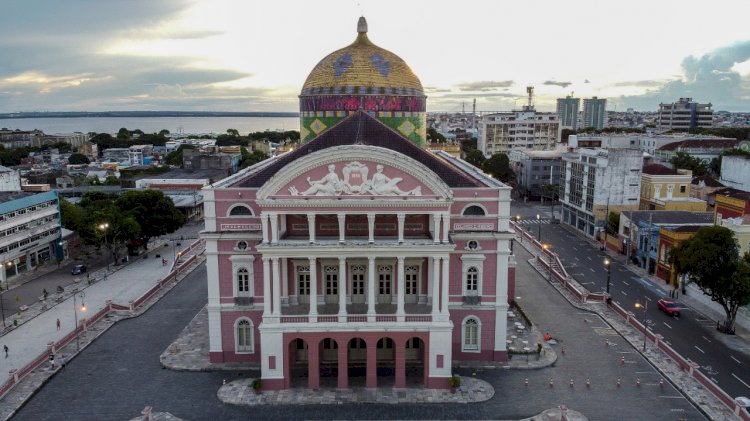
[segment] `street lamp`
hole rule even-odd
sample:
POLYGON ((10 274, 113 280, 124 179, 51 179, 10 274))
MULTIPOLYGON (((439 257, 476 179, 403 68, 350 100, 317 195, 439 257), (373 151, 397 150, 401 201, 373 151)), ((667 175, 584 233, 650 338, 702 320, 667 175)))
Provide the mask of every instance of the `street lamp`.
MULTIPOLYGON (((109 224, 105 222, 98 225, 97 228, 103 231, 104 232, 105 244, 105 249, 106 249, 108 254, 109 254, 109 250, 107 238, 107 231, 109 227, 109 224)), ((109 271, 109 256, 105 259, 107 266, 107 271, 109 271)))
POLYGON ((646 333, 647 328, 646 325, 646 316, 648 305, 648 301, 645 301, 645 305, 641 305, 638 301, 634 304, 637 309, 643 308, 643 318, 642 325, 643 323, 644 335, 643 350, 645 353, 646 349, 647 336, 646 333))
MULTIPOLYGON (((77 351, 80 351, 80 344, 79 335, 77 331, 78 327, 78 322, 77 313, 78 309, 76 299, 77 292, 73 294, 74 304, 74 315, 76 335, 76 339, 77 351)), ((84 301, 85 293, 81 291, 80 297, 82 302, 81 309, 80 307, 81 312, 86 312, 86 307, 84 301)))
POLYGON ((548 244, 543 244, 543 248, 544 252, 546 252, 548 260, 548 263, 549 275, 548 279, 551 283, 552 273, 552 261, 551 252, 549 252, 550 245, 548 244))
POLYGON ((611 267, 611 263, 610 259, 606 258, 604 260, 604 265, 606 266, 607 270, 607 278, 606 291, 609 296, 610 293, 610 283, 611 267))
POLYGON ((541 240, 540 238, 541 236, 541 218, 540 214, 537 214, 536 217, 538 224, 538 242, 542 241, 541 240))

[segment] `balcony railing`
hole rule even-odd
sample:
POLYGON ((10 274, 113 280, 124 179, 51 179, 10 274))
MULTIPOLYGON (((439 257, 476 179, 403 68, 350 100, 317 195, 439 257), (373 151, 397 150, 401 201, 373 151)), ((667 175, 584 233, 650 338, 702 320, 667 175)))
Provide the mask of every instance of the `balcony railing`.
MULTIPOLYGON (((294 323, 334 323, 339 324, 339 315, 321 315, 315 316, 316 322, 311 322, 309 315, 283 315, 279 317, 279 322, 285 324, 294 323)), ((427 323, 432 322, 432 315, 406 315, 404 319, 404 323, 427 323)), ((398 322, 398 315, 374 315, 375 323, 394 323, 398 322)), ((364 323, 368 322, 368 315, 346 315, 346 323, 364 323)))

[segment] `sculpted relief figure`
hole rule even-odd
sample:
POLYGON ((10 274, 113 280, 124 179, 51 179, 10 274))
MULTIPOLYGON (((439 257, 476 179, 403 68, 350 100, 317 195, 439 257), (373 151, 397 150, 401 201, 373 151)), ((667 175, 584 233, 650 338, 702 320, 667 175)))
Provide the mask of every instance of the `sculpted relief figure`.
POLYGON ((300 194, 304 196, 314 195, 323 196, 327 195, 332 196, 341 194, 343 187, 335 171, 335 165, 332 164, 328 166, 328 173, 322 179, 313 181, 308 176, 307 181, 310 186, 308 189, 301 193, 293 186, 289 188, 290 193, 295 196, 300 194))
POLYGON ((384 165, 376 165, 376 172, 370 180, 368 180, 368 167, 355 161, 344 167, 344 181, 340 180, 336 172, 336 166, 332 164, 328 166, 328 173, 321 180, 312 180, 307 176, 309 188, 301 192, 294 186, 289 187, 290 194, 294 196, 300 195, 305 196, 337 196, 343 194, 357 195, 368 194, 379 196, 395 195, 404 196, 408 195, 421 196, 421 187, 417 187, 409 191, 403 191, 397 186, 403 179, 399 177, 390 178, 383 173, 384 165))

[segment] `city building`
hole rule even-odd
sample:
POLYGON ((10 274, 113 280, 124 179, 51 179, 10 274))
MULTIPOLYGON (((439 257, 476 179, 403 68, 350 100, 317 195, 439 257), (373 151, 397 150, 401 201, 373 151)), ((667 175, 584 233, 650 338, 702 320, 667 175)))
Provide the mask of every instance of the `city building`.
POLYGON ((0 166, 0 192, 21 191, 21 178, 19 172, 15 170, 2 166, 0 166))
POLYGON ((695 176, 691 181, 690 196, 698 199, 706 201, 709 209, 713 208, 715 204, 715 195, 716 191, 726 187, 726 186, 716 180, 712 177, 707 175, 702 176, 695 176))
POLYGON ((659 228, 659 236, 657 250, 656 275, 659 278, 672 285, 676 288, 677 273, 670 260, 670 253, 673 248, 677 247, 683 242, 693 237, 699 229, 706 225, 682 225, 684 226, 673 227, 663 226, 659 228))
POLYGON ((739 246, 739 255, 743 256, 750 251, 750 214, 748 213, 740 217, 728 218, 722 219, 720 225, 731 230, 739 246))
POLYGON ((580 103, 580 98, 575 98, 571 96, 567 96, 564 98, 558 98, 556 112, 562 128, 566 128, 574 130, 578 130, 578 123, 580 103))
POLYGON ((151 162, 153 150, 153 145, 133 145, 128 148, 128 159, 131 166, 149 165, 151 162))
POLYGON ((721 163, 720 178, 720 182, 727 186, 746 191, 750 191, 750 155, 723 155, 721 163))
POLYGON ((300 136, 303 144, 358 110, 363 110, 421 147, 426 141, 426 98, 421 82, 404 61, 393 53, 377 46, 368 39, 366 24, 363 19, 356 39, 351 45, 336 51, 323 58, 309 74, 300 94, 300 136))
POLYGON ((551 150, 555 149, 560 140, 560 122, 556 113, 538 112, 531 106, 524 106, 523 110, 483 115, 479 123, 480 133, 478 148, 488 157, 496 153, 509 153, 513 150, 551 150))
POLYGON ((642 173, 640 201, 639 210, 666 210, 703 212, 707 210, 707 202, 691 196, 692 178, 692 171, 679 169, 675 170, 659 164, 648 164, 643 167, 642 173))
POLYGON ((61 236, 61 227, 58 194, 54 191, 39 193, 10 191, 0 193, 0 262, 2 266, 0 270, 0 283, 6 283, 8 278, 33 269, 45 262, 64 258, 65 244, 61 236))
POLYGON ((720 224, 722 219, 727 218, 732 218, 741 217, 750 214, 750 192, 729 187, 715 191, 715 201, 714 212, 716 224, 720 224))
POLYGON ((593 127, 599 129, 606 127, 607 122, 606 99, 594 96, 593 98, 586 98, 583 100, 582 121, 582 127, 585 128, 593 127))
POLYGON ((681 131, 686 131, 693 128, 700 127, 708 128, 713 126, 713 112, 711 103, 705 104, 701 104, 693 101, 692 98, 680 98, 678 102, 672 103, 660 103, 659 110, 657 129, 664 131, 674 130, 681 131))
POLYGON ((654 154, 654 158, 663 163, 669 163, 674 156, 679 152, 685 153, 693 157, 701 159, 708 164, 714 159, 716 159, 729 149, 734 149, 738 145, 739 141, 735 139, 723 138, 704 138, 700 139, 689 139, 667 144, 657 149, 654 154))
POLYGON ((205 151, 201 149, 183 149, 183 168, 187 170, 192 169, 219 169, 226 170, 227 175, 235 173, 239 169, 241 162, 241 153, 232 153, 216 152, 213 146, 211 151, 205 151))
MULTIPOLYGON (((259 365, 264 389, 281 389, 299 385, 319 389, 322 375, 329 375, 339 388, 358 386, 374 388, 385 382, 404 388, 408 378, 430 388, 448 388, 454 361, 507 361, 507 315, 509 299, 514 296, 514 262, 509 251, 513 235, 509 227, 510 188, 450 154, 425 150, 408 134, 394 129, 367 110, 359 110, 342 118, 294 150, 270 158, 203 189, 206 227, 202 235, 206 242, 208 287, 208 318, 210 361, 259 365)), ((327 57, 312 72, 324 98, 340 84, 364 85, 374 72, 390 86, 414 75, 403 65, 388 64, 397 57, 366 42, 367 23, 360 17, 357 42, 327 57), (350 68, 349 57, 361 57, 360 49, 379 54, 380 58, 350 68)), ((306 84, 300 102, 319 103, 306 84)), ((369 86, 373 92, 385 92, 384 86, 369 86)))
MULTIPOLYGON (((550 192, 543 192, 543 186, 556 186, 555 190, 559 190, 560 176, 561 158, 566 149, 562 146, 554 150, 544 151, 514 150, 509 153, 509 160, 516 176, 517 192, 520 196, 527 197, 533 199, 539 199, 544 194, 549 195, 550 192)), ((556 196, 557 191, 553 192, 556 196)))
POLYGON ((639 150, 611 148, 613 149, 580 149, 576 152, 562 154, 562 162, 560 186, 560 200, 562 207, 562 222, 572 226, 590 237, 598 237, 598 232, 603 230, 609 212, 620 212, 628 210, 637 210, 641 183, 641 170, 643 163, 643 155, 639 150))
POLYGON ((618 233, 618 238, 620 245, 619 251, 627 255, 632 261, 652 274, 656 272, 657 263, 659 259, 657 252, 660 239, 660 229, 664 227, 671 229, 686 226, 713 226, 714 216, 712 212, 658 211, 644 210, 646 211, 629 211, 621 212, 618 233))

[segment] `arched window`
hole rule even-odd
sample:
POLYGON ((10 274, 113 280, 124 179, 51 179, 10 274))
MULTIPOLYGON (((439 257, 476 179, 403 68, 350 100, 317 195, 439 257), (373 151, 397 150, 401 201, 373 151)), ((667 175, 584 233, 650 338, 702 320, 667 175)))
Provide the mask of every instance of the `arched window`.
POLYGON ((480 335, 479 323, 476 318, 470 317, 465 320, 463 326, 463 332, 462 351, 479 351, 480 349, 479 345, 480 341, 479 335, 480 335))
POLYGON ((250 353, 254 352, 253 345, 253 327, 251 321, 248 319, 244 318, 239 320, 236 324, 236 352, 241 353, 250 353))
POLYGON ((463 212, 464 217, 465 216, 483 216, 486 214, 485 213, 484 209, 479 206, 475 205, 471 205, 466 208, 463 212))
POLYGON ((478 269, 472 266, 467 270, 466 275, 466 287, 467 295, 476 295, 478 291, 478 269))
POLYGON ((250 208, 246 206, 242 205, 237 205, 231 209, 229 215, 232 216, 252 216, 252 212, 250 208))
POLYGON ((246 268, 240 268, 237 272, 237 290, 239 295, 249 295, 250 291, 250 287, 249 272, 246 268))

